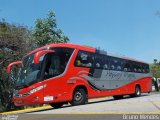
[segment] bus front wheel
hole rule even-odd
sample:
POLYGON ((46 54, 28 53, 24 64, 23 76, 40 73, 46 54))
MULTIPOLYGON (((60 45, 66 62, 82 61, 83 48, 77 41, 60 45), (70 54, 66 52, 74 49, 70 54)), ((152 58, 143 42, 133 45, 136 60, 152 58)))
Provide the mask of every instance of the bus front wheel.
POLYGON ((80 105, 85 104, 87 100, 87 96, 86 91, 82 88, 77 88, 74 92, 73 97, 71 103, 70 101, 71 105, 75 106, 73 105, 80 105))

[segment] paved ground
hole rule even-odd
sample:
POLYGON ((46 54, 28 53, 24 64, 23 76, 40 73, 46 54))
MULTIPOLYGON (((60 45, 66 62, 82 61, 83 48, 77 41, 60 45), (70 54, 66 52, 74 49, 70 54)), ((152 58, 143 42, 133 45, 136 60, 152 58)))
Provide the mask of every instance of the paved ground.
POLYGON ((18 111, 10 112, 0 115, 0 119, 5 120, 33 120, 76 120, 113 120, 129 120, 127 119, 136 120, 160 120, 160 93, 153 93, 149 94, 144 94, 140 97, 130 98, 129 97, 119 100, 115 100, 111 97, 101 98, 89 100, 89 103, 85 105, 75 106, 71 106, 69 105, 62 108, 57 109, 53 109, 53 108, 49 106, 41 107, 43 108, 30 109, 18 111), (34 110, 37 110, 34 112, 30 112, 34 110))
POLYGON ((92 101, 85 105, 75 106, 64 106, 63 108, 55 109, 50 108, 46 110, 43 110, 35 112, 27 113, 30 114, 160 114, 160 94, 156 94, 150 93, 152 94, 144 94, 140 97, 130 98, 126 98, 119 100, 114 100, 112 97, 108 98, 102 98, 92 101))

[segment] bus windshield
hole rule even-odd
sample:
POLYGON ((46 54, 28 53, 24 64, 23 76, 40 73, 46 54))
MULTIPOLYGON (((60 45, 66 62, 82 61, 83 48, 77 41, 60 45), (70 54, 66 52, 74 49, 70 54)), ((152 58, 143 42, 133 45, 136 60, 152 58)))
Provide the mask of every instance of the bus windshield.
POLYGON ((38 64, 34 64, 34 54, 31 54, 25 57, 22 61, 23 64, 19 72, 19 73, 16 86, 20 89, 26 87, 39 81, 51 78, 57 76, 61 74, 65 71, 67 63, 68 63, 69 59, 71 56, 73 52, 73 49, 67 48, 53 48, 52 50, 56 51, 53 53, 49 53, 41 56, 38 64))
POLYGON ((32 55, 29 55, 23 59, 23 65, 19 72, 19 75, 17 83, 17 87, 21 87, 28 86, 28 85, 33 83, 37 80, 38 80, 40 76, 40 71, 42 66, 43 58, 44 60, 44 56, 45 55, 41 56, 39 64, 34 64, 34 54, 30 54, 32 55))

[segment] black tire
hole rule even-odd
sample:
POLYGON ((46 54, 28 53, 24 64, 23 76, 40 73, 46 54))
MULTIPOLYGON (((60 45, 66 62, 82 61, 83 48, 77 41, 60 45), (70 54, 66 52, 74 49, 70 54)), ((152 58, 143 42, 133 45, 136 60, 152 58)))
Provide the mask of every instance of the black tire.
POLYGON ((61 108, 63 105, 63 103, 50 103, 51 106, 56 109, 59 108, 61 108))
POLYGON ((135 91, 135 97, 137 97, 141 96, 141 90, 140 86, 136 86, 135 91))
POLYGON ((71 103, 70 101, 71 105, 75 106, 76 105, 82 105, 86 103, 87 100, 88 102, 87 98, 87 94, 83 88, 79 88, 75 90, 73 96, 71 103))
POLYGON ((123 95, 116 95, 118 96, 114 96, 112 97, 116 100, 123 99, 123 95))
POLYGON ((140 97, 141 95, 141 89, 139 85, 136 85, 135 89, 135 93, 130 96, 132 97, 140 97))

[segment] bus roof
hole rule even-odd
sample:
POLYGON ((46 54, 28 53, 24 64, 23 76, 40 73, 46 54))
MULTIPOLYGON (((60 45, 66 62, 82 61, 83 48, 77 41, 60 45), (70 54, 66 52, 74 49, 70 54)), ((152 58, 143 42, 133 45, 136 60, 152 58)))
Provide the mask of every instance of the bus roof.
POLYGON ((118 55, 110 53, 105 52, 107 51, 101 50, 96 50, 98 53, 110 56, 123 59, 135 62, 144 63, 145 64, 149 64, 147 63, 146 62, 135 59, 127 57, 123 55, 118 55))
POLYGON ((34 53, 40 50, 48 48, 48 49, 54 47, 61 47, 72 48, 86 51, 90 52, 94 52, 97 50, 95 48, 87 46, 79 45, 75 44, 63 43, 59 43, 57 44, 50 44, 36 49, 28 53, 27 55, 34 53))
POLYGON ((97 53, 101 54, 104 54, 115 57, 127 60, 138 62, 148 64, 148 63, 131 58, 122 56, 121 56, 110 54, 109 54, 105 51, 98 50, 95 48, 89 46, 81 45, 74 44, 64 43, 60 43, 56 44, 50 44, 36 49, 28 53, 26 56, 28 55, 36 52, 43 49, 47 49, 48 47, 48 49, 54 47, 61 47, 72 48, 86 51, 95 53, 96 51, 100 51, 97 53))

